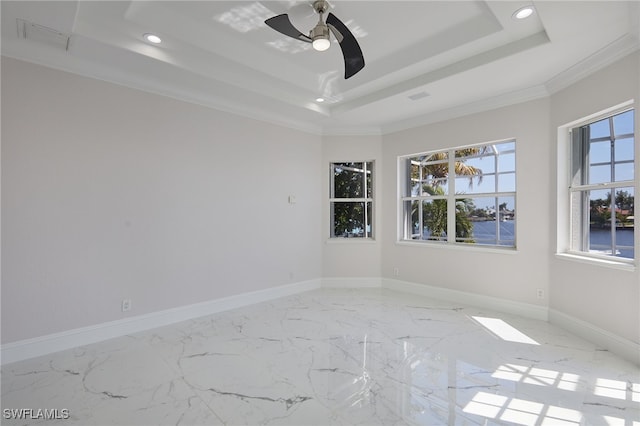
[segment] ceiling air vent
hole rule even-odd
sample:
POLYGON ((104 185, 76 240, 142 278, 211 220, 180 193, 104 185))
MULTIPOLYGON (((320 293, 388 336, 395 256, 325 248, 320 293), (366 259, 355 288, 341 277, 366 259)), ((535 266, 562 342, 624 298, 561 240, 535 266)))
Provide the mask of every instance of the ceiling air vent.
POLYGON ((429 93, 425 92, 426 91, 421 91, 408 96, 408 98, 414 101, 424 98, 429 96, 429 93))
POLYGON ((18 18, 17 23, 18 37, 24 39, 47 44, 61 48, 65 50, 69 49, 70 34, 66 34, 51 28, 24 20, 18 18))

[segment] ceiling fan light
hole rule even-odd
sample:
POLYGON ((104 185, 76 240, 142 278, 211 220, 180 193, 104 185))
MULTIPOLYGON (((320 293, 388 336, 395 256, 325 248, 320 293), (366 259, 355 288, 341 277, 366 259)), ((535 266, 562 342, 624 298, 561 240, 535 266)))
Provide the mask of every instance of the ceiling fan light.
POLYGON ((327 50, 330 46, 330 40, 329 27, 322 22, 320 22, 310 31, 310 37, 312 40, 312 46, 315 50, 319 51, 323 51, 327 50))
POLYGON ((313 40, 312 45, 315 50, 319 51, 323 51, 327 50, 330 46, 330 40, 327 38, 317 38, 313 40))

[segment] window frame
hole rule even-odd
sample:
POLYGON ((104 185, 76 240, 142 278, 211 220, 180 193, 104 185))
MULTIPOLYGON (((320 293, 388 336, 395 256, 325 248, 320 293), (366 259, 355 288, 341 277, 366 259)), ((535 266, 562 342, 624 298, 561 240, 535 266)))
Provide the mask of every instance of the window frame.
MULTIPOLYGON (((560 214, 566 214, 566 230, 558 225, 558 232, 564 232, 563 237, 559 235, 558 254, 569 256, 581 261, 592 262, 610 266, 635 267, 638 260, 638 231, 634 227, 633 241, 634 257, 630 258, 595 252, 590 249, 590 191, 611 190, 613 205, 617 189, 633 188, 635 198, 638 187, 637 139, 636 108, 632 101, 621 104, 560 127, 559 132, 565 131, 566 149, 565 165, 559 164, 559 181, 562 177, 561 166, 566 170, 566 186, 563 187, 565 209, 559 209, 559 225, 563 222, 560 214), (587 147, 590 143, 610 141, 610 161, 605 163, 591 163, 587 147), (615 161, 615 140, 629 137, 634 139, 634 152, 632 160, 615 161), (614 117, 633 110, 633 125, 631 134, 616 134, 613 125, 614 117), (612 178, 605 182, 583 183, 588 179, 590 166, 609 165, 612 178), (620 163, 633 163, 633 179, 615 181, 615 166, 620 163), (589 132, 589 125, 609 119, 609 136, 592 138, 589 132), (577 193, 578 202, 573 201, 577 193)), ((615 207, 611 212, 611 248, 616 249, 616 230, 615 207)))
POLYGON ((329 167, 329 241, 375 241, 376 230, 375 227, 375 186, 376 166, 374 160, 359 160, 355 161, 330 161, 329 167), (335 235, 335 222, 334 205, 337 203, 363 203, 364 207, 363 211, 364 219, 363 236, 349 236, 335 235), (335 197, 335 169, 336 165, 342 165, 348 163, 362 163, 363 167, 363 177, 362 188, 363 197, 335 197), (367 173, 370 173, 370 184, 367 183, 367 173))
MULTIPOLYGON (((397 243, 415 246, 435 246, 453 248, 470 248, 474 250, 513 252, 517 252, 517 220, 514 224, 514 230, 513 245, 501 245, 500 231, 496 231, 495 243, 470 243, 458 240, 455 232, 447 232, 444 240, 431 240, 422 238, 414 239, 413 233, 408 230, 411 225, 411 211, 405 208, 406 202, 447 199, 447 230, 456 229, 456 205, 459 200, 467 198, 494 198, 496 209, 500 205, 498 200, 507 197, 512 197, 514 205, 514 212, 517 212, 517 141, 515 137, 498 140, 427 151, 398 157, 398 226, 397 243), (443 195, 410 195, 409 183, 411 179, 411 172, 409 163, 413 157, 432 155, 438 153, 447 153, 447 159, 435 162, 448 163, 448 172, 455 169, 456 158, 456 152, 470 148, 489 147, 506 143, 514 143, 513 150, 509 150, 503 153, 493 151, 493 154, 477 154, 463 157, 469 159, 493 156, 495 160, 493 169, 482 176, 496 176, 494 184, 495 191, 489 192, 456 193, 456 179, 468 178, 462 175, 445 178, 449 181, 447 192, 443 195), (498 191, 499 180, 497 176, 511 174, 514 178, 514 191, 498 191), (499 171, 499 156, 505 154, 514 154, 513 170, 499 171)), ((500 222, 495 221, 498 227, 500 222)))

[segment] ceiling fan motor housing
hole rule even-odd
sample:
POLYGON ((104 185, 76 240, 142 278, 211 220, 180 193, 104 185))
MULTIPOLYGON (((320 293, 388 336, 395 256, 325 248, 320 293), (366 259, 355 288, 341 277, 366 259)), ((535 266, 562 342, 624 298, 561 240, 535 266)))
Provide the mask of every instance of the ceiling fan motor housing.
POLYGON ((310 37, 313 41, 320 38, 327 39, 329 38, 329 29, 327 25, 323 23, 318 23, 310 32, 310 37))

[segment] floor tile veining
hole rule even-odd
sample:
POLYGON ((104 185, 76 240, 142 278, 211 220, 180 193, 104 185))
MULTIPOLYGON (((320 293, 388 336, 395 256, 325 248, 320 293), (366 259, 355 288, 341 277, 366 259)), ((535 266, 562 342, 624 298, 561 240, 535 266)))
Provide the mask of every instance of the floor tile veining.
POLYGON ((377 289, 322 289, 46 356, 2 367, 2 424, 153 425, 281 425, 483 425, 490 424, 553 425, 613 425, 640 426, 640 369, 616 356, 547 323, 408 294, 377 289))

